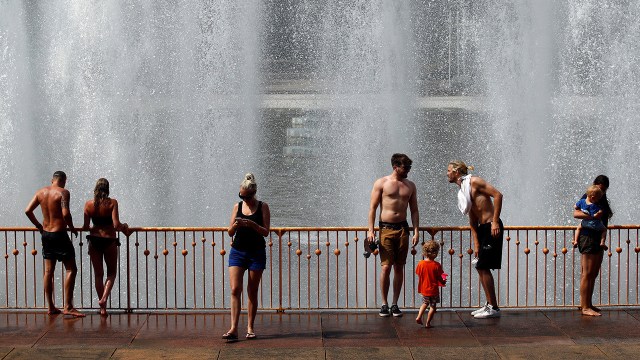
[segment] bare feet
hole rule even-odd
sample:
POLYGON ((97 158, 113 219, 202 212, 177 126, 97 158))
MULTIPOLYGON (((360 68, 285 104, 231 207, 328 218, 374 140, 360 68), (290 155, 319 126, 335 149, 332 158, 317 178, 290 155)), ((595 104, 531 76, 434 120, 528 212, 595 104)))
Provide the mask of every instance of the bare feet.
POLYGON ((417 324, 422 325, 423 325, 423 322, 421 316, 420 318, 416 318, 415 320, 417 324))
POLYGON ((598 312, 594 311, 595 310, 588 308, 590 309, 582 309, 581 313, 583 314, 581 315, 592 316, 600 316, 602 315, 598 312))
MULTIPOLYGON (((592 305, 590 308, 591 309, 596 312, 600 313, 601 311, 601 309, 592 305)), ((578 310, 582 310, 582 307, 580 306, 577 307, 578 310)))
POLYGON ((47 313, 49 315, 56 315, 61 313, 63 312, 59 309, 54 307, 54 308, 49 309, 47 313))
POLYGON ((71 309, 67 310, 64 310, 63 315, 65 316, 69 316, 73 318, 81 318, 87 316, 76 309, 74 308, 71 309))
POLYGON ((432 328, 433 326, 432 325, 428 323, 428 324, 425 325, 425 328, 432 328))
POLYGON ((100 308, 100 315, 105 317, 108 316, 107 310, 106 309, 107 303, 107 299, 100 299, 98 303, 100 308))

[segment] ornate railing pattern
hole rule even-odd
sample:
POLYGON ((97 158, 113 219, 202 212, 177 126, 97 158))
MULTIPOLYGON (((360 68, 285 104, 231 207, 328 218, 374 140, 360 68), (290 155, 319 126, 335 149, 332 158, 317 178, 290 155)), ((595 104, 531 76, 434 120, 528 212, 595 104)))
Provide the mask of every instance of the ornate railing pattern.
MULTIPOLYGON (((229 286, 227 280, 227 257, 231 239, 223 227, 201 228, 147 228, 139 228, 128 238, 120 234, 119 269, 110 304, 111 308, 127 310, 194 310, 225 309, 229 307, 229 286)), ((349 309, 370 309, 379 307, 381 300, 378 277, 380 273, 379 259, 375 253, 367 260, 362 255, 362 242, 366 235, 366 227, 317 228, 272 228, 267 241, 267 265, 259 295, 261 308, 278 310, 349 309)), ((580 254, 571 245, 575 227, 508 226, 505 230, 502 269, 494 272, 501 307, 575 307, 579 302, 580 254)), ((0 251, 4 251, 4 263, 0 265, 0 308, 32 309, 45 307, 42 283, 43 261, 41 257, 40 235, 34 228, 0 228, 0 251)), ((595 291, 595 302, 602 305, 619 306, 639 304, 639 225, 610 226, 608 240, 609 250, 605 255, 595 291)), ((425 227, 420 229, 421 241, 433 239, 442 244, 438 259, 450 276, 447 286, 442 289, 442 306, 453 308, 474 307, 485 301, 473 266, 469 227, 425 227)), ((78 270, 74 303, 81 308, 97 308, 97 298, 93 285, 93 276, 84 234, 74 240, 78 270)), ((408 257, 405 272, 406 281, 399 302, 400 307, 418 307, 420 302, 414 270, 422 255, 418 246, 408 257)), ((59 305, 63 302, 61 287, 64 271, 60 263, 56 270, 55 296, 59 305)))

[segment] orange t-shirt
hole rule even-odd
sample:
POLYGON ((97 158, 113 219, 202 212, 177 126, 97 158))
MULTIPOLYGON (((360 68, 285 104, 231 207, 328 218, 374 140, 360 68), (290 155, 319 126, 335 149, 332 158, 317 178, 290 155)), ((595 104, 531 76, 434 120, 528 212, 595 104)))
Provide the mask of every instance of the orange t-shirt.
POLYGON ((416 273, 419 277, 418 292, 424 296, 434 296, 439 295, 439 286, 444 284, 442 278, 443 270, 441 264, 436 261, 421 260, 418 264, 416 269, 416 273))

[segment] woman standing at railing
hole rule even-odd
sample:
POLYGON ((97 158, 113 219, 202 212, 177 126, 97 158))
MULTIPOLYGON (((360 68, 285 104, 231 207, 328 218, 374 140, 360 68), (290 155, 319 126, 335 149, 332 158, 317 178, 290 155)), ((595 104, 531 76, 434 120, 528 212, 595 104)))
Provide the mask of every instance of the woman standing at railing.
POLYGON ((89 245, 89 253, 94 271, 96 291, 99 297, 100 316, 108 316, 106 307, 117 273, 117 262, 119 242, 115 231, 122 231, 126 236, 130 235, 128 224, 119 222, 118 200, 109 198, 109 182, 104 178, 99 178, 94 189, 94 199, 87 201, 84 208, 84 218, 83 231, 90 230, 87 238, 89 245), (106 279, 104 277, 103 260, 106 265, 107 271, 106 279), (94 223, 90 229, 90 221, 94 223))
MULTIPOLYGON (((578 248, 581 254, 581 270, 580 293, 580 307, 583 315, 594 316, 601 316, 600 309, 593 305, 592 300, 596 279, 600 271, 601 264, 603 259, 604 249, 601 245, 601 233, 585 228, 581 229, 578 241, 578 248)), ((597 203, 603 213, 600 219, 606 228, 608 221, 613 214, 606 193, 609 186, 609 180, 607 176, 603 175, 598 175, 592 184, 599 187, 603 194, 597 203)), ((594 219, 591 215, 585 213, 578 209, 574 209, 574 218, 581 219, 594 219)), ((585 193, 582 198, 587 198, 585 193)))
POLYGON ((257 186, 254 175, 248 172, 240 185, 239 196, 242 201, 234 205, 228 230, 228 234, 234 237, 229 255, 229 278, 231 290, 231 327, 222 337, 228 340, 238 340, 238 325, 243 287, 243 279, 245 271, 249 270, 247 287, 248 309, 248 319, 246 339, 255 339, 254 324, 258 303, 258 291, 263 271, 266 267, 265 237, 269 235, 270 229, 270 212, 268 204, 256 199, 257 186))

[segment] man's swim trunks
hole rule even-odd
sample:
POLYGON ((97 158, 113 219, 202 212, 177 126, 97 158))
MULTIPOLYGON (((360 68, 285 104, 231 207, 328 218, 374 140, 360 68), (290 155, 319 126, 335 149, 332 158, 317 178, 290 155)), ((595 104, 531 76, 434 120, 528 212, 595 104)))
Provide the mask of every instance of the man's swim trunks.
POLYGON ((120 243, 117 238, 110 238, 102 237, 91 235, 87 235, 86 238, 88 241, 90 250, 94 250, 99 252, 103 252, 109 247, 113 244, 120 246, 120 243))
POLYGON ((380 235, 380 248, 379 253, 382 266, 383 265, 391 265, 396 264, 403 265, 405 264, 409 246, 409 227, 406 221, 398 223, 390 223, 379 221, 380 235))
POLYGON ((501 264, 503 243, 504 227, 502 221, 499 221, 500 229, 499 236, 494 238, 491 233, 491 222, 479 225, 477 231, 478 240, 480 244, 480 248, 478 256, 478 261, 476 265, 476 269, 501 269, 501 264))
POLYGON ((56 232, 49 232, 43 231, 42 236, 42 242, 43 250, 42 254, 44 259, 60 261, 72 260, 75 259, 75 249, 66 231, 56 232))
POLYGON ((578 239, 578 249, 581 254, 599 254, 603 252, 603 248, 600 245, 601 238, 600 233, 588 232, 585 234, 582 230, 578 239))

